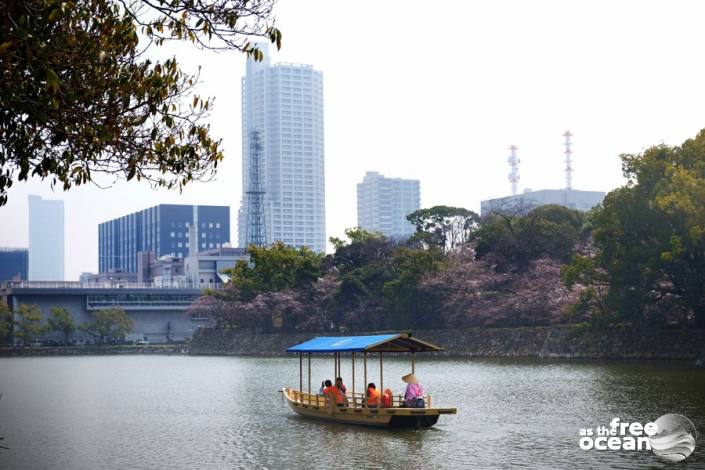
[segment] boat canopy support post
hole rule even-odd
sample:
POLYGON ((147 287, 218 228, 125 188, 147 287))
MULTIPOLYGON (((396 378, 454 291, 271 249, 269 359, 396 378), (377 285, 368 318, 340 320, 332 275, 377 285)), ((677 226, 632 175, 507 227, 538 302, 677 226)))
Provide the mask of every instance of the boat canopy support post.
POLYGON ((383 354, 382 352, 378 353, 381 355, 379 356, 380 362, 380 390, 384 390, 383 381, 383 354))
POLYGON ((363 385, 365 393, 365 397, 366 396, 367 384, 368 384, 367 377, 367 353, 366 350, 363 354, 364 372, 363 385))
POLYGON ((415 354, 412 350, 411 355, 411 370, 415 375, 415 354))
POLYGON ((299 352, 300 372, 300 378, 299 397, 299 402, 303 402, 302 398, 303 386, 303 354, 299 352))
POLYGON ((308 398, 309 406, 311 403, 311 353, 308 353, 308 398))
POLYGON ((353 405, 354 407, 356 402, 355 399, 355 352, 352 352, 352 399, 353 405))

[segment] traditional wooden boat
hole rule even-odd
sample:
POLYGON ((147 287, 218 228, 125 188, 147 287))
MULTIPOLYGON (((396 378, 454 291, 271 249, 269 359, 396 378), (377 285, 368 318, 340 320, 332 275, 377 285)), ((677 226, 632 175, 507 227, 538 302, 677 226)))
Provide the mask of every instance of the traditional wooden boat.
POLYGON ((356 353, 363 355, 363 390, 367 385, 367 363, 369 354, 378 353, 380 366, 379 391, 384 390, 383 353, 411 353, 411 372, 415 374, 415 354, 419 352, 441 351, 442 348, 416 338, 409 334, 386 334, 380 335, 333 337, 318 337, 287 349, 287 352, 298 353, 299 357, 300 381, 298 389, 284 388, 283 393, 292 410, 305 418, 313 418, 342 423, 378 427, 407 427, 418 428, 434 426, 442 414, 456 414, 456 408, 433 407, 432 396, 424 396, 425 408, 414 408, 402 407, 403 396, 394 396, 390 407, 370 407, 366 406, 365 393, 355 393, 355 373, 356 353), (350 353, 352 357, 352 393, 347 394, 347 406, 337 406, 325 397, 311 392, 311 354, 332 354, 334 361, 334 379, 340 376, 341 364, 341 354, 350 353), (304 392, 304 355, 307 355, 308 373, 307 390, 304 392))

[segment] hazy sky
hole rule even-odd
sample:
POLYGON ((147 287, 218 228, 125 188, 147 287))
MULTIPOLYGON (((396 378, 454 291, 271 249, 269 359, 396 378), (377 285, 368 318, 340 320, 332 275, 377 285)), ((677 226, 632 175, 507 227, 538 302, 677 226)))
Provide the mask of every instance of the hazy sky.
MULTIPOLYGON (((657 143, 676 145, 705 127, 705 61, 701 60, 705 44, 705 1, 457 1, 453 2, 281 0, 276 7, 277 23, 284 33, 283 50, 273 54, 273 61, 308 63, 324 73, 327 234, 331 237, 356 224, 356 186, 366 171, 375 170, 388 176, 420 178, 423 206, 446 204, 478 210, 481 199, 509 194, 507 147, 512 144, 519 146, 521 190, 564 187, 562 133, 568 128, 574 133, 574 188, 609 191, 623 183, 618 154, 639 152, 657 143)), ((183 45, 161 51, 177 55, 184 69, 192 71, 202 65, 200 94, 214 96, 216 107, 210 118, 213 133, 224 140, 225 159, 214 182, 192 185, 183 193, 151 190, 145 183, 120 183, 107 190, 90 186, 52 193, 47 184, 37 181, 13 186, 8 205, 0 209, 0 246, 27 246, 27 194, 37 194, 66 201, 66 278, 73 281, 83 271, 97 272, 97 225, 102 221, 161 203, 231 205, 231 240, 236 240, 236 215, 241 195, 240 77, 245 73, 245 58, 242 54, 202 52, 183 45)))

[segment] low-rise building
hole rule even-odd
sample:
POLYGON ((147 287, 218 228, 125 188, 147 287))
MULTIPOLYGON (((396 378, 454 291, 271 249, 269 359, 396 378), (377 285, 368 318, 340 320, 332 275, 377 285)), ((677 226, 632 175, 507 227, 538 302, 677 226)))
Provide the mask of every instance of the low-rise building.
POLYGON ((517 212, 521 213, 526 212, 536 207, 544 205, 554 204, 581 211, 587 211, 602 203, 605 196, 605 192, 595 191, 588 191, 569 189, 546 189, 535 191, 527 190, 520 194, 481 201, 481 215, 485 216, 493 212, 517 212))
MULTIPOLYGON (((21 304, 35 305, 41 310, 45 324, 50 315, 52 307, 63 307, 70 312, 76 325, 93 321, 95 312, 107 309, 120 308, 133 320, 134 326, 128 338, 137 338, 148 337, 151 342, 160 343, 172 341, 182 341, 190 338, 199 327, 210 324, 210 319, 200 314, 191 314, 186 310, 202 293, 202 289, 195 287, 162 287, 134 283, 108 284, 101 285, 97 283, 89 285, 78 282, 21 281, 6 283, 0 291, 2 298, 15 312, 21 304)), ((87 333, 78 330, 72 334, 71 339, 80 340, 93 340, 87 333)), ((57 332, 44 334, 45 339, 61 339, 62 335, 57 332)))

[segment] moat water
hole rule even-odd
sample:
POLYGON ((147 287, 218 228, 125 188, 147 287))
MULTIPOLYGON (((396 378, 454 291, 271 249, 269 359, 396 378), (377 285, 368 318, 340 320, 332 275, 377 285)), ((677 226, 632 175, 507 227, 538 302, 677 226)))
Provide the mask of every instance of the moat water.
MULTIPOLYGON (((89 356, 79 357, 0 358, 0 446, 0 469, 212 469, 235 468, 305 469, 318 468, 470 468, 493 469, 528 468, 652 468, 705 469, 705 370, 685 363, 656 362, 642 363, 549 362, 532 360, 418 359, 417 374, 436 406, 457 406, 458 415, 442 416, 435 428, 403 431, 350 427, 300 418, 289 409, 278 390, 300 383, 297 358, 150 356, 89 356), (667 464, 650 451, 581 450, 579 429, 607 426, 613 418, 645 424, 668 412, 686 415, 700 432, 694 453, 678 464, 667 464)), ((407 359, 385 359, 384 386, 402 393, 401 376, 410 369, 407 359)), ((313 359, 313 389, 333 374, 332 360, 313 359)), ((369 380, 379 382, 377 361, 369 361, 369 380)), ((343 375, 351 388, 350 363, 343 360, 343 375)), ((356 368, 358 392, 362 389, 362 362, 356 368)))

